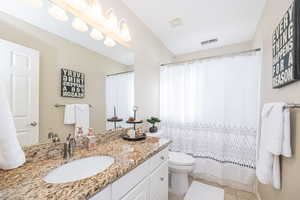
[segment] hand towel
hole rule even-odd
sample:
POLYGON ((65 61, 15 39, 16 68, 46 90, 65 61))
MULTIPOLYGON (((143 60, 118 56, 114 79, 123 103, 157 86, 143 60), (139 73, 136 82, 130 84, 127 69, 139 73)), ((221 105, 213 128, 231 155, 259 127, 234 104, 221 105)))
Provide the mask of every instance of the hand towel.
POLYGON ((282 155, 287 157, 291 157, 290 131, 290 114, 289 109, 286 109, 287 104, 283 103, 270 103, 264 105, 261 118, 261 126, 260 137, 257 162, 256 173, 259 181, 264 184, 272 184, 275 189, 281 189, 280 168, 280 160, 279 156, 282 155))
POLYGON ((75 124, 76 120, 75 115, 75 104, 67 104, 65 107, 64 122, 64 124, 68 125, 69 124, 75 124))
POLYGON ((16 130, 9 103, 7 98, 6 93, 4 86, 4 84, 0 82, 0 131, 1 129, 0 136, 0 168, 5 170, 9 169, 13 169, 18 167, 22 165, 25 161, 25 155, 23 151, 17 138, 17 135, 16 130))
POLYGON ((88 134, 88 130, 90 127, 90 114, 89 109, 90 109, 88 104, 76 104, 75 109, 76 122, 75 126, 75 130, 77 130, 77 127, 82 127, 83 131, 83 134, 86 135, 88 134))
POLYGON ((267 134, 269 134, 268 138, 269 142, 267 144, 266 149, 274 155, 282 155, 286 157, 291 157, 290 132, 290 110, 284 108, 288 105, 284 103, 273 103, 275 104, 271 104, 272 108, 270 112, 267 116, 265 116, 271 124, 269 124, 267 134))

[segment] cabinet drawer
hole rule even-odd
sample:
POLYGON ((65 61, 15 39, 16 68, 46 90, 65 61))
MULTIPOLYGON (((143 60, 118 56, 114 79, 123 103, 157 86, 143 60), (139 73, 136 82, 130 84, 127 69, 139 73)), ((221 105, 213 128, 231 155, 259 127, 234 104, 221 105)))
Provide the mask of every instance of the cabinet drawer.
POLYGON ((119 179, 112 184, 112 200, 118 200, 120 199, 133 188, 147 176, 149 176, 151 170, 150 169, 150 160, 148 160, 119 179))
POLYGON ((168 200, 168 163, 166 160, 162 165, 153 172, 150 177, 150 200, 168 200))
POLYGON ((111 200, 111 185, 108 185, 107 187, 103 189, 103 190, 92 197, 91 196, 90 200, 111 200))
POLYGON ((152 157, 150 160, 151 162, 151 171, 153 171, 154 170, 164 162, 168 160, 168 148, 166 148, 160 152, 152 157))

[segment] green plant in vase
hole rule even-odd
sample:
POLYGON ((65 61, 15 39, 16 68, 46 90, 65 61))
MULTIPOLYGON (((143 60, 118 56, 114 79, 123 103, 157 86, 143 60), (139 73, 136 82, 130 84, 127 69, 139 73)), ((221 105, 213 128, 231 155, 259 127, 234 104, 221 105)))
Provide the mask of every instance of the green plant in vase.
POLYGON ((155 124, 160 122, 162 121, 158 118, 156 117, 152 117, 149 119, 147 119, 147 122, 153 125, 152 126, 152 128, 151 126, 149 130, 151 133, 155 133, 159 130, 158 129, 155 125, 155 124))

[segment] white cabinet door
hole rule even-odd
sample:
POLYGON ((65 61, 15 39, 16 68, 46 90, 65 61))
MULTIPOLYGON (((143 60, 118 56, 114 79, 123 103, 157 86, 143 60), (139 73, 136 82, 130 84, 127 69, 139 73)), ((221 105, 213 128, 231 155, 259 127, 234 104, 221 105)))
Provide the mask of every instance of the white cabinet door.
POLYGON ((4 82, 12 112, 17 132, 17 136, 22 146, 29 146, 38 143, 39 139, 38 128, 39 130, 39 93, 39 53, 35 50, 16 44, 6 41, 0 39, 0 81, 4 82))
POLYGON ((168 162, 164 162, 161 166, 152 173, 150 177, 150 200, 168 200, 168 162))
POLYGON ((145 178, 145 179, 130 191, 126 196, 121 199, 123 200, 149 200, 149 178, 145 178))
POLYGON ((136 168, 131 171, 116 181, 112 184, 112 200, 119 200, 126 194, 130 191, 132 190, 146 178, 148 177, 151 171, 150 166, 151 163, 150 160, 147 160, 147 161, 143 163, 136 168))

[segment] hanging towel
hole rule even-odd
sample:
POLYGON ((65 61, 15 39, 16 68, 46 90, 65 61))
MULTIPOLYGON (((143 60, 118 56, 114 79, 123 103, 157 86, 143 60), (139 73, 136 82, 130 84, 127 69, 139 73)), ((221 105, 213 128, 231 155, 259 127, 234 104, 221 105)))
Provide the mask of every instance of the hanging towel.
POLYGON ((71 124, 75 124, 76 120, 75 115, 75 104, 67 104, 65 107, 64 122, 64 124, 68 125, 71 124))
POLYGON ((90 116, 89 105, 87 104, 69 104, 65 106, 64 124, 69 125, 75 125, 75 135, 74 133, 75 137, 77 133, 77 128, 80 127, 83 129, 83 134, 86 135, 88 134, 88 130, 90 127, 90 116))
POLYGON ((272 184, 275 189, 281 189, 280 160, 279 155, 287 157, 291 157, 290 125, 290 113, 289 109, 284 109, 287 104, 283 103, 270 103, 264 105, 261 118, 261 126, 259 146, 258 153, 258 157, 256 171, 257 176, 259 181, 264 184, 272 184))
POLYGON ((75 129, 76 131, 77 127, 82 127, 83 131, 83 134, 86 135, 88 134, 88 130, 90 127, 90 122, 89 117, 90 119, 89 105, 87 104, 76 104, 75 109, 75 116, 76 120, 75 129))
POLYGON ((6 95, 4 84, 0 82, 0 168, 5 170, 9 169, 13 169, 18 167, 22 165, 25 161, 25 155, 23 151, 17 138, 17 135, 15 126, 14 122, 8 101, 6 95))

